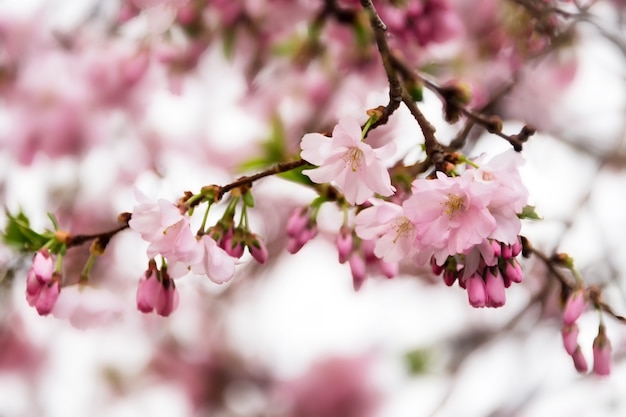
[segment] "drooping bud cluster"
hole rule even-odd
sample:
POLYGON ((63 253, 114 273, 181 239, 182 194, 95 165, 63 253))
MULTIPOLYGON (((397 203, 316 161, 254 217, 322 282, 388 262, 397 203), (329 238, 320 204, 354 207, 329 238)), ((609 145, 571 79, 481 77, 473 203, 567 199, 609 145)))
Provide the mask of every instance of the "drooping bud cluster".
POLYGON ((36 308, 37 312, 41 315, 47 315, 51 313, 59 296, 61 277, 59 273, 55 271, 54 259, 46 249, 42 249, 34 255, 33 262, 27 275, 26 298, 29 305, 36 308))
POLYGON ((169 275, 165 267, 159 270, 154 259, 150 259, 148 268, 140 280, 137 289, 136 298, 138 310, 144 313, 149 313, 154 312, 162 316, 168 316, 175 311, 179 303, 179 296, 174 281, 169 275))
POLYGON ((293 210, 287 221, 286 230, 289 239, 287 245, 287 249, 289 253, 294 254, 298 252, 306 243, 317 235, 317 224, 314 216, 309 207, 300 207, 293 210))
POLYGON ((224 249, 220 248, 213 238, 205 234, 197 238, 191 230, 189 216, 181 213, 177 206, 165 200, 151 201, 140 193, 136 193, 140 204, 136 206, 129 224, 132 229, 140 233, 143 239, 150 242, 147 252, 149 259, 159 254, 167 260, 169 274, 173 277, 180 277, 191 271, 198 274, 206 274, 213 282, 222 283, 231 279, 234 273, 235 261, 224 249))
POLYGON ((263 264, 267 261, 268 254, 264 241, 257 235, 248 231, 241 227, 235 227, 234 222, 230 222, 226 224, 223 222, 219 222, 208 230, 208 234, 217 242, 218 246, 228 253, 232 258, 241 258, 246 248, 252 256, 258 263, 263 264))
MULTIPOLYGON (((576 370, 581 373, 587 373, 588 369, 588 365, 578 342, 579 329, 576 322, 585 310, 586 304, 585 292, 583 288, 578 288, 571 293, 567 299, 563 311, 563 322, 562 335, 564 347, 566 351, 572 358, 576 370)), ((593 342, 593 356, 594 360, 592 372, 599 376, 606 376, 610 374, 612 349, 610 341, 606 334, 605 325, 601 322, 598 329, 598 333, 593 342)))
MULTIPOLYGON (((262 264, 266 262, 268 255, 266 246, 260 237, 249 231, 247 225, 246 208, 254 205, 252 195, 241 195, 231 200, 221 220, 207 230, 204 223, 196 235, 191 231, 190 217, 187 213, 188 208, 181 203, 177 205, 165 200, 153 201, 137 191, 135 196, 139 202, 135 209, 129 222, 130 228, 140 233, 143 239, 150 242, 147 253, 151 260, 150 265, 140 282, 137 294, 138 309, 145 312, 155 311, 161 315, 169 315, 176 307, 178 300, 173 278, 181 277, 190 272, 207 276, 214 282, 219 284, 227 282, 234 276, 236 259, 242 256, 246 247, 256 261, 262 264), (236 226, 233 220, 236 206, 243 200, 242 217, 242 224, 236 226), (166 261, 160 271, 156 267, 154 259, 158 254, 166 261)), ((194 198, 205 198, 202 193, 194 198)), ((192 198, 191 194, 186 198, 192 198)))
POLYGON ((458 281, 459 286, 467 290, 469 304, 476 308, 485 307, 502 307, 506 301, 505 288, 510 287, 511 283, 519 283, 523 280, 521 268, 516 258, 521 251, 521 245, 519 241, 512 245, 506 245, 492 239, 475 248, 467 255, 458 255, 449 257, 443 265, 438 265, 434 257, 430 259, 432 270, 435 275, 442 274, 445 284, 449 286, 458 281), (478 267, 473 267, 478 256, 478 267))

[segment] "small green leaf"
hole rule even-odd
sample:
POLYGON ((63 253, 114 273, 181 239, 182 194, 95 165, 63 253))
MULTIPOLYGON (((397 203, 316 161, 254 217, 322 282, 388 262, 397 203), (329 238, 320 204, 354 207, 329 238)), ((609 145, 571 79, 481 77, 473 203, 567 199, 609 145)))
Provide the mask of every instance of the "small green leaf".
POLYGON ((251 192, 250 193, 249 191, 244 194, 243 195, 243 200, 244 204, 248 207, 253 208, 255 204, 254 198, 251 192))
POLYGON ((423 86, 422 84, 417 82, 412 82, 414 83, 407 83, 407 85, 408 91, 412 99, 417 102, 422 102, 423 100, 423 86))
POLYGON ((30 228, 30 223, 28 218, 23 212, 19 212, 16 216, 6 213, 8 220, 4 231, 2 234, 2 239, 6 245, 11 246, 21 251, 26 251, 33 252, 38 250, 46 244, 49 239, 45 236, 36 232, 30 228))
POLYGON ((312 168, 309 166, 303 166, 289 171, 278 174, 279 177, 296 183, 305 185, 309 186, 313 186, 314 184, 309 177, 303 174, 302 171, 308 169, 312 168))
POLYGON ((541 216, 538 215, 535 210, 535 207, 530 205, 526 205, 518 216, 521 220, 522 219, 542 220, 541 216))
POLYGON ((272 119, 271 131, 269 137, 261 144, 262 148, 262 156, 244 162, 238 167, 243 171, 254 169, 259 169, 267 167, 274 164, 286 161, 288 159, 284 128, 282 122, 278 116, 274 116, 272 119))

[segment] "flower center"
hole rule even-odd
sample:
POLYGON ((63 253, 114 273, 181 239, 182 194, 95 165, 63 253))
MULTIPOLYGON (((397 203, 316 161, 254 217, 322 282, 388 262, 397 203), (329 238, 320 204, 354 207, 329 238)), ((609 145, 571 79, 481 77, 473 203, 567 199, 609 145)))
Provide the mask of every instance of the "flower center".
POLYGON ((394 244, 396 244, 398 239, 401 237, 409 235, 413 231, 414 227, 413 223, 411 223, 409 219, 405 217, 403 217, 394 222, 393 228, 396 233, 396 237, 393 241, 394 244))
POLYGON ((364 155, 362 150, 357 147, 352 147, 342 154, 341 159, 347 164, 345 165, 350 165, 351 170, 354 172, 361 168, 362 160, 364 155))
POLYGON ((448 194, 448 201, 444 202, 445 208, 445 212, 452 218, 462 211, 466 209, 465 203, 465 199, 461 196, 453 194, 448 194))

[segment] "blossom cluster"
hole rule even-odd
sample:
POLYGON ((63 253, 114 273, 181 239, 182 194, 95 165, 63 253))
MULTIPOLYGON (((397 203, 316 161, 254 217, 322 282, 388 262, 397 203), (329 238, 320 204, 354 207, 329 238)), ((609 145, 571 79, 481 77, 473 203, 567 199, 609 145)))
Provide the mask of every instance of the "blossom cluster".
POLYGON ((240 227, 236 228, 231 224, 225 227, 222 221, 205 232, 203 227, 196 235, 191 231, 190 218, 185 209, 166 200, 153 201, 138 191, 136 197, 139 203, 135 208, 129 223, 130 228, 139 233, 143 239, 150 243, 147 249, 147 254, 150 260, 148 269, 140 280, 137 295, 137 306, 142 313, 155 311, 161 315, 168 315, 175 310, 178 303, 178 297, 173 279, 181 277, 189 272, 208 276, 211 281, 221 284, 230 280, 235 272, 236 258, 242 257, 246 245, 255 260, 263 264, 267 258, 267 250, 264 243, 257 235, 248 232, 240 227), (166 266, 158 270, 153 258, 158 255, 166 262, 166 266))
POLYGON ((416 179, 412 185, 412 194, 400 204, 374 201, 372 206, 361 211, 356 217, 356 233, 361 239, 376 240, 374 254, 385 261, 393 263, 411 256, 421 265, 431 262, 435 274, 444 273, 444 280, 450 285, 457 280, 462 287, 467 289, 470 304, 475 307, 499 307, 505 303, 504 288, 515 282, 521 282, 521 269, 515 258, 522 249, 518 237, 522 225, 518 215, 527 204, 528 193, 521 181, 518 169, 523 160, 515 151, 508 151, 483 164, 480 160, 470 163, 463 173, 450 177, 439 171, 434 179, 416 179))

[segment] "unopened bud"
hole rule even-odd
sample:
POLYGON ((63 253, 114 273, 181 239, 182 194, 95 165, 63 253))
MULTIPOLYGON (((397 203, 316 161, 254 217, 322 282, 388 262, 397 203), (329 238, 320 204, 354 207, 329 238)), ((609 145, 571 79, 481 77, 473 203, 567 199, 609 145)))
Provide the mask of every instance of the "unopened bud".
POLYGON ((612 347, 610 341, 607 337, 604 324, 600 324, 598 334, 594 340, 593 345, 593 354, 594 360, 593 369, 593 373, 600 376, 606 376, 610 375, 611 369, 611 361, 612 347))

